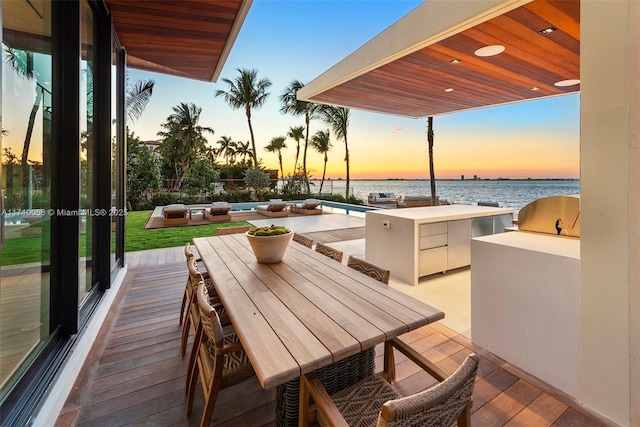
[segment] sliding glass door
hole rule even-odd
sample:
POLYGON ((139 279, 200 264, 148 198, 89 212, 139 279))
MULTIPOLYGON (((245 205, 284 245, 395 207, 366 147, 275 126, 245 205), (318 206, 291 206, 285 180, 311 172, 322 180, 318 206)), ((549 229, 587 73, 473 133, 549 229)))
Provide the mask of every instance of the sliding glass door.
POLYGON ((6 395, 49 337, 50 325, 50 269, 49 261, 51 226, 49 211, 51 207, 50 176, 51 119, 52 107, 51 4, 47 2, 2 1, 2 112, 1 116, 2 132, 1 138, 2 154, 2 209, 0 267, 0 401, 6 395))

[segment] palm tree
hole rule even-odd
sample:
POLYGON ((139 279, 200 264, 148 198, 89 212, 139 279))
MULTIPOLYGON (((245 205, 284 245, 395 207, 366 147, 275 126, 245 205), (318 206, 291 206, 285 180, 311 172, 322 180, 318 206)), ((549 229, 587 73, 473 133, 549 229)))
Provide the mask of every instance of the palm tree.
POLYGON ((335 135, 339 139, 343 139, 345 144, 346 179, 346 188, 345 199, 349 197, 350 172, 349 167, 349 156, 347 134, 350 116, 350 109, 348 108, 327 105, 321 108, 321 115, 324 122, 331 127, 335 135))
POLYGON ((21 156, 21 160, 23 179, 23 191, 25 195, 28 193, 28 155, 30 148, 30 144, 35 124, 36 117, 46 91, 50 93, 38 80, 38 75, 34 69, 34 65, 33 52, 25 51, 3 46, 4 50, 3 55, 5 61, 11 69, 15 71, 17 75, 24 77, 28 80, 33 80, 35 84, 35 93, 34 100, 29 117, 21 156))
POLYGON ((208 160, 213 164, 214 164, 219 154, 218 150, 214 147, 207 146, 206 149, 205 154, 208 160))
MULTIPOLYGON (((296 153, 294 165, 294 174, 297 170, 297 166, 299 157, 300 149, 300 141, 304 136, 304 127, 301 126, 297 127, 290 127, 289 131, 286 135, 296 141, 297 146, 296 147, 296 153)), ((306 171, 305 172, 306 175, 306 171)))
POLYGON ((285 114, 304 115, 306 132, 305 137, 305 143, 303 155, 303 167, 304 177, 307 188, 307 194, 310 190, 307 175, 306 161, 307 157, 307 149, 309 142, 309 126, 311 119, 315 118, 320 105, 311 102, 303 101, 297 99, 297 91, 306 85, 298 80, 293 80, 280 97, 280 100, 282 104, 280 111, 285 114))
POLYGON ((427 119, 427 134, 428 146, 429 160, 430 176, 431 198, 431 202, 432 206, 437 205, 436 196, 435 172, 434 170, 433 147, 434 142, 433 121, 433 117, 429 116, 427 119))
POLYGON ((168 164, 174 168, 177 180, 176 188, 181 188, 182 183, 189 173, 191 168, 191 164, 197 159, 200 154, 205 152, 207 140, 204 135, 205 132, 214 133, 213 129, 199 125, 199 120, 202 109, 196 106, 192 103, 182 103, 172 108, 174 113, 167 117, 166 121, 161 126, 164 130, 157 133, 163 138, 163 142, 160 147, 161 154, 168 164))
POLYGON ((252 146, 254 168, 258 168, 257 154, 253 129, 251 123, 251 110, 260 108, 266 101, 269 94, 266 90, 272 83, 267 79, 257 79, 257 70, 253 69, 236 69, 241 74, 233 81, 223 77, 222 81, 228 85, 228 91, 216 90, 215 97, 222 96, 227 103, 234 109, 244 108, 249 127, 252 146))
POLYGON ((253 154, 251 148, 249 147, 250 145, 250 141, 246 141, 245 143, 239 141, 235 144, 237 145, 235 152, 236 156, 241 156, 243 164, 245 161, 246 163, 246 158, 249 157, 253 158, 253 154))
POLYGON ((218 151, 220 155, 224 155, 227 165, 229 165, 229 158, 235 154, 236 143, 228 136, 222 136, 217 142, 220 146, 218 151))
POLYGON ((140 80, 127 85, 125 102, 127 117, 132 122, 140 118, 143 112, 150 100, 153 90, 155 84, 154 80, 150 79, 145 81, 140 80))
POLYGON ((330 139, 329 129, 324 131, 319 131, 314 134, 311 140, 311 147, 321 154, 324 154, 324 162, 323 173, 319 193, 320 195, 322 192, 323 184, 325 179, 327 163, 328 161, 328 153, 332 147, 330 139))
POLYGON ((284 183, 284 175, 283 168, 282 155, 281 150, 286 149, 286 137, 282 136, 277 137, 273 137, 265 148, 266 151, 271 152, 277 152, 278 156, 281 174, 281 177, 284 183))
POLYGON ((235 149, 237 145, 229 136, 222 136, 217 142, 220 146, 218 152, 220 155, 224 155, 227 167, 227 179, 229 182, 232 178, 230 175, 230 166, 229 161, 235 154, 235 149))

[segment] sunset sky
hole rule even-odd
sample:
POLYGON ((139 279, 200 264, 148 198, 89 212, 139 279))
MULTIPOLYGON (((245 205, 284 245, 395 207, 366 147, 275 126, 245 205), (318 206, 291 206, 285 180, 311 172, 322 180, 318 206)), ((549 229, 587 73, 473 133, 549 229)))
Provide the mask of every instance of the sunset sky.
MULTIPOLYGON (((161 123, 172 113, 172 107, 182 102, 191 102, 202 108, 201 125, 213 128, 216 134, 206 136, 213 147, 222 135, 237 141, 250 141, 245 111, 232 109, 213 93, 218 89, 228 90, 221 78, 236 79, 238 68, 256 68, 259 78, 267 78, 272 82, 268 101, 261 109, 253 111, 252 118, 259 158, 265 167, 279 169, 277 155, 262 150, 272 137, 286 135, 290 126, 304 126, 304 118, 281 114, 279 97, 292 80, 311 81, 409 12, 422 2, 406 0, 382 1, 275 1, 255 0, 217 83, 207 83, 133 70, 128 71, 130 80, 154 79, 156 83, 152 98, 142 118, 129 126, 142 140, 155 140, 161 123)), ((434 118, 436 178, 448 178, 477 175, 483 178, 579 178, 579 94, 565 96, 441 116, 434 118)), ((426 119, 412 119, 353 110, 348 132, 351 178, 429 178, 426 137, 426 119)), ((327 177, 345 178, 344 143, 331 136, 333 147, 329 154, 327 177)), ((308 169, 315 178, 322 177, 323 157, 310 149, 307 157, 308 169)), ((296 142, 287 139, 288 149, 283 153, 285 174, 292 173, 296 142)), ((311 134, 328 128, 319 119, 310 124, 311 134)))

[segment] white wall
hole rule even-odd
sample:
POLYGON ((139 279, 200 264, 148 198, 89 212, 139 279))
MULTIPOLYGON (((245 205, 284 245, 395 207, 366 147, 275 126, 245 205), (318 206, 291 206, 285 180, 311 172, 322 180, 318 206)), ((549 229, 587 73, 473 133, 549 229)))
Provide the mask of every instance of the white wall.
POLYGON ((638 107, 638 85, 637 0, 604 1, 600 0, 582 0, 581 5, 581 212, 582 219, 581 252, 581 396, 584 404, 621 425, 638 425, 638 365, 631 360, 638 357, 638 226, 640 222, 638 215, 638 158, 637 153, 639 112, 638 107), (634 407, 635 419, 631 420, 631 407, 634 407), (629 35, 632 27, 636 38, 629 35))

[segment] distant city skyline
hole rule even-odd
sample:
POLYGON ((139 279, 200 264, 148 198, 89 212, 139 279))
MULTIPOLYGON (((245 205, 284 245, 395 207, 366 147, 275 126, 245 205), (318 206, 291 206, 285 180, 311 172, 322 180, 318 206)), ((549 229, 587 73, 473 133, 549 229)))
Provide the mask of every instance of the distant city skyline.
MULTIPOLYGON (((269 100, 261 109, 251 112, 259 159, 266 168, 279 169, 277 154, 265 152, 264 148, 272 137, 286 135, 289 127, 304 126, 304 118, 281 114, 279 98, 292 80, 311 81, 399 19, 422 2, 416 1, 277 1, 255 0, 217 83, 209 83, 129 69, 129 80, 155 79, 156 83, 151 101, 141 119, 128 125, 141 140, 156 140, 159 127, 172 112, 172 108, 182 102, 191 102, 202 108, 201 125, 213 128, 216 134, 206 136, 211 147, 223 136, 245 142, 251 139, 243 110, 233 110, 220 98, 214 98, 215 89, 227 90, 222 78, 235 79, 238 68, 256 68, 259 77, 271 80, 269 100)), ((489 178, 579 178, 579 93, 564 96, 445 115, 434 117, 435 142, 434 151, 436 179, 460 179, 461 175, 489 178)), ((351 179, 395 178, 420 179, 429 177, 425 119, 413 119, 352 110, 348 135, 351 179)), ((331 134, 332 150, 328 153, 327 176, 333 179, 345 178, 344 143, 331 134)), ((322 176, 323 156, 309 148, 306 167, 314 179, 322 176)), ((292 173, 295 154, 295 142, 289 138, 283 155, 285 175, 292 173)), ((310 134, 329 128, 317 118, 310 123, 310 134)))

